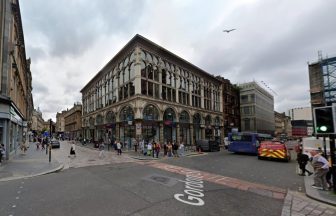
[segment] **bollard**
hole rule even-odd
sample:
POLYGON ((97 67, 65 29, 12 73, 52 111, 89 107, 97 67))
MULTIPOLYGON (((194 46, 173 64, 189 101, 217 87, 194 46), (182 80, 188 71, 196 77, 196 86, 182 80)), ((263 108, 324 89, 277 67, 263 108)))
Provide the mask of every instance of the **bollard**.
POLYGON ((52 147, 50 143, 48 149, 49 147, 49 164, 51 161, 51 149, 52 147))

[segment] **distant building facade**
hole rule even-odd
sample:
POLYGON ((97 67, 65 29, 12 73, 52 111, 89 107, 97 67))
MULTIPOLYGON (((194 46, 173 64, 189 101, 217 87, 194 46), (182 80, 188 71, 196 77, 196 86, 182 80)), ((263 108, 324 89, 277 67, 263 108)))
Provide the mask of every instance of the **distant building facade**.
POLYGON ((288 110, 288 115, 291 119, 292 120, 312 120, 312 112, 311 107, 298 107, 300 108, 295 108, 288 110))
POLYGON ((137 34, 130 42, 109 61, 81 91, 82 95, 83 113, 82 117, 84 138, 95 140, 119 139, 129 147, 133 145, 134 139, 155 140, 162 143, 172 141, 182 142, 186 145, 194 145, 196 140, 203 139, 220 139, 223 134, 222 94, 221 81, 199 68, 186 61, 167 50, 137 34))
POLYGON ((31 129, 35 136, 36 135, 40 135, 44 127, 44 120, 42 116, 42 112, 41 112, 38 107, 37 111, 35 108, 33 111, 32 120, 32 124, 31 129))
POLYGON ((273 135, 275 131, 274 108, 274 97, 257 83, 255 81, 247 83, 239 84, 240 92, 240 105, 241 127, 241 131, 249 131, 254 132, 265 133, 273 135))
POLYGON ((293 120, 291 121, 292 127, 292 137, 296 138, 300 138, 310 136, 314 135, 313 134, 313 121, 311 120, 293 120))
POLYGON ((310 93, 311 103, 311 107, 329 106, 336 102, 336 57, 332 57, 322 58, 321 53, 317 62, 311 63, 308 65, 309 73, 310 93))
POLYGON ((224 132, 225 136, 235 128, 239 131, 241 130, 240 125, 240 105, 239 90, 238 86, 231 84, 230 80, 222 78, 217 76, 218 79, 222 81, 222 89, 223 113, 223 117, 224 123, 223 121, 224 132))
POLYGON ((59 137, 63 137, 65 129, 65 118, 64 118, 67 111, 64 110, 59 113, 57 111, 56 118, 56 132, 58 136, 59 137))
POLYGON ((67 138, 71 140, 78 140, 82 138, 82 104, 79 103, 75 103, 73 107, 69 110, 64 113, 64 134, 65 138, 67 138))
POLYGON ((32 93, 32 78, 30 68, 31 60, 26 58, 25 45, 20 11, 19 2, 18 0, 8 0, 4 1, 0 1, 0 86, 0 142, 5 144, 6 152, 5 158, 8 159, 12 156, 20 144, 20 143, 28 141, 28 132, 30 129, 32 122, 32 116, 34 108, 32 93))
POLYGON ((275 131, 274 136, 277 137, 285 137, 290 138, 292 135, 292 131, 291 120, 289 116, 286 116, 284 112, 282 113, 280 113, 275 111, 274 113, 275 123, 275 131))

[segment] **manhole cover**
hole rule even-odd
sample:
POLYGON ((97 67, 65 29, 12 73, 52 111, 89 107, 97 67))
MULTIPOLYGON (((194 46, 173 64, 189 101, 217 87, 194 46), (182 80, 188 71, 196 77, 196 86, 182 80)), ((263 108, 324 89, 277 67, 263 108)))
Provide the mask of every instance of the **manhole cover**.
POLYGON ((154 179, 152 180, 157 181, 161 183, 164 183, 165 184, 169 182, 169 178, 160 176, 153 176, 149 178, 154 179))
POLYGON ((178 182, 177 179, 171 178, 169 177, 156 174, 155 174, 142 178, 145 180, 158 183, 162 184, 166 186, 170 186, 169 187, 173 186, 178 182))

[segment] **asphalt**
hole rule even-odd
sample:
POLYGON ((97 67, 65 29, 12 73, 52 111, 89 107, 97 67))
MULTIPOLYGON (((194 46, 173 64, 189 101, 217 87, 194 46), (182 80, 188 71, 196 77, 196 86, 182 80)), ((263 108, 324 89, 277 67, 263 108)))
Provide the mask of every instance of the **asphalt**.
MULTIPOLYGON (((45 150, 37 150, 35 145, 32 142, 26 153, 23 153, 19 151, 9 160, 2 163, 0 167, 0 182, 32 177, 60 171, 64 168, 64 163, 53 158, 49 161, 49 156, 45 150)), ((320 212, 321 213, 316 215, 328 215, 328 211, 332 215, 336 215, 336 194, 332 191, 324 191, 315 189, 310 186, 313 184, 313 176, 304 176, 305 188, 305 196, 292 191, 288 191, 284 201, 282 216, 297 215, 307 215, 303 212, 313 211, 316 213, 320 212)), ((143 161, 144 160, 162 160, 162 152, 159 159, 157 159, 150 156, 145 156, 137 152, 124 150, 123 153, 134 159, 143 161)), ((196 152, 186 152, 184 156, 198 156, 203 155, 196 152)), ((87 148, 94 149, 93 145, 86 145, 87 148)), ((114 151, 114 150, 110 148, 105 150, 114 151)), ((77 143, 75 144, 79 145, 81 144, 77 143)))

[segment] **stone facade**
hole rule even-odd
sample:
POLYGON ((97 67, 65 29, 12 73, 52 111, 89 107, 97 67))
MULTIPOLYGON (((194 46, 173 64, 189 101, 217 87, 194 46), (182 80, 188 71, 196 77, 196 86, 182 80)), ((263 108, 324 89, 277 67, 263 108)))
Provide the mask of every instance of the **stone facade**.
POLYGON ((275 137, 288 137, 288 138, 292 136, 291 118, 290 117, 285 115, 285 113, 279 113, 275 111, 274 113, 275 123, 275 137))
POLYGON ((42 116, 42 112, 39 109, 35 110, 34 108, 32 119, 32 125, 31 130, 36 134, 40 134, 44 128, 44 120, 42 116))
POLYGON ((64 113, 64 138, 66 138, 72 140, 78 140, 82 138, 82 105, 79 103, 77 103, 69 110, 64 113))
POLYGON ((28 132, 30 129, 32 122, 33 107, 32 88, 32 78, 30 68, 31 60, 26 58, 25 45, 19 4, 19 0, 8 0, 0 2, 0 87, 0 142, 5 144, 6 150, 6 157, 7 159, 14 154, 20 143, 28 141, 28 132))
POLYGON ((118 52, 96 76, 81 90, 83 109, 82 124, 84 138, 96 141, 104 141, 118 139, 132 147, 136 139, 155 140, 162 143, 170 141, 182 142, 187 145, 194 145, 197 139, 220 139, 223 134, 222 96, 221 98, 222 87, 220 80, 156 44, 137 34, 122 50, 118 52))

